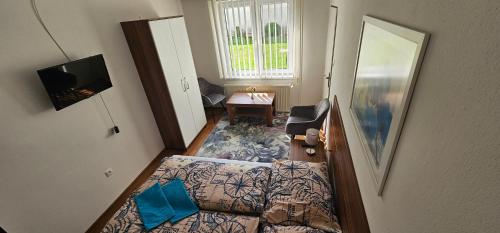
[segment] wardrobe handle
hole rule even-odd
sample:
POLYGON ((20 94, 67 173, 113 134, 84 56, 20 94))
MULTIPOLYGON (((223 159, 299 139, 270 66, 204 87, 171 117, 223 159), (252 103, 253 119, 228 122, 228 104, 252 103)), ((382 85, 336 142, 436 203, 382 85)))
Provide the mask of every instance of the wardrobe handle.
POLYGON ((184 76, 185 82, 187 86, 186 90, 190 89, 189 83, 188 82, 184 76))
POLYGON ((181 85, 184 92, 186 92, 186 87, 185 86, 184 79, 181 79, 181 85))

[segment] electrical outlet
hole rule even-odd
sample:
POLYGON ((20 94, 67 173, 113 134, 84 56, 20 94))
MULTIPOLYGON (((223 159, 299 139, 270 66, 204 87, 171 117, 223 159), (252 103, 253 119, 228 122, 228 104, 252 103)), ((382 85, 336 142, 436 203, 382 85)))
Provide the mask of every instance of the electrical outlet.
POLYGON ((106 171, 104 173, 106 177, 110 177, 113 173, 113 172, 112 168, 110 168, 106 169, 106 171))

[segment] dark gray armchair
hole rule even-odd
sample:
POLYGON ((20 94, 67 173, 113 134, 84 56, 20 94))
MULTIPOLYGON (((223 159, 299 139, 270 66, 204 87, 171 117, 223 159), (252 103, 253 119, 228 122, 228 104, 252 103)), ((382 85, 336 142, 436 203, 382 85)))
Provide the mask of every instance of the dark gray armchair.
POLYGON ((328 99, 322 99, 319 103, 315 105, 305 106, 295 106, 291 108, 290 115, 286 124, 286 133, 291 134, 293 139, 295 135, 305 135, 307 129, 311 128, 320 129, 328 113, 330 107, 330 103, 328 99))
POLYGON ((214 107, 219 104, 225 109, 223 102, 225 100, 224 89, 223 87, 216 85, 212 84, 203 78, 201 76, 198 80, 200 90, 204 107, 214 107))

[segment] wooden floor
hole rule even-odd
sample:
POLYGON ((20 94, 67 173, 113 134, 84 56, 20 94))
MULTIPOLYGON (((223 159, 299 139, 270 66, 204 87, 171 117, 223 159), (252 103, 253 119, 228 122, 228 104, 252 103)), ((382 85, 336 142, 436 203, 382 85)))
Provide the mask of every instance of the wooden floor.
MULTIPOLYGON (((207 124, 187 149, 186 151, 164 150, 150 163, 128 187, 94 223, 86 232, 89 233, 95 233, 100 232, 118 209, 122 206, 133 191, 140 187, 154 172, 160 165, 162 160, 165 156, 169 156, 179 154, 194 156, 202 146, 220 119, 226 114, 222 109, 207 109, 207 124)), ((315 162, 321 162, 325 161, 325 154, 322 143, 315 147, 317 153, 311 157, 305 153, 305 148, 301 146, 303 141, 297 135, 296 139, 292 140, 290 147, 289 158, 291 160, 295 160, 315 162)))
POLYGON ((206 125, 190 145, 187 149, 188 150, 182 154, 184 155, 188 155, 192 156, 196 155, 196 154, 202 146, 210 134, 211 132, 215 127, 218 121, 225 115, 225 111, 223 109, 217 108, 215 109, 207 109, 206 111, 207 119, 207 123, 206 125))

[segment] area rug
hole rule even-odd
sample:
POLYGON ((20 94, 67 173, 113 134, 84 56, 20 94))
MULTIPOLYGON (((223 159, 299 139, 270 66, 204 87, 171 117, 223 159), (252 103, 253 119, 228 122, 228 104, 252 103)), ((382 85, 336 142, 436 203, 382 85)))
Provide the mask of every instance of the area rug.
POLYGON ((267 127, 265 119, 261 118, 241 116, 235 118, 235 124, 230 126, 227 116, 223 117, 217 124, 202 147, 195 156, 238 160, 264 162, 271 162, 275 159, 287 159, 290 145, 290 139, 285 132, 285 125, 288 117, 288 113, 277 113, 273 120, 273 127, 267 127))

